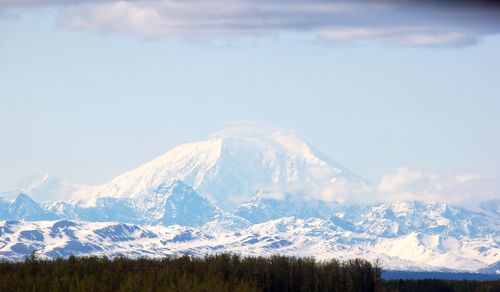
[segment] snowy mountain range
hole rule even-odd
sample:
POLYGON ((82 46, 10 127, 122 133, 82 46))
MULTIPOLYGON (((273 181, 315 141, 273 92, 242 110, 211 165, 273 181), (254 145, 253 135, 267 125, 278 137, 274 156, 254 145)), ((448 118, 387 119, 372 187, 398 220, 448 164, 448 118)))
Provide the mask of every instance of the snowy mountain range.
POLYGON ((50 257, 90 254, 104 255, 151 256, 188 253, 195 254, 228 251, 246 254, 284 254, 332 258, 364 257, 371 260, 380 259, 384 267, 394 269, 460 271, 482 271, 497 273, 500 259, 500 216, 499 199, 485 202, 475 209, 467 209, 434 202, 401 201, 397 202, 348 202, 325 196, 325 191, 337 187, 347 193, 346 185, 365 187, 369 182, 324 156, 293 132, 284 129, 231 129, 216 134, 207 140, 179 146, 146 164, 116 177, 108 183, 97 186, 75 186, 49 176, 33 180, 19 189, 22 193, 11 200, 0 200, 0 238, 0 256, 19 260, 34 250, 40 255, 50 257), (35 202, 30 196, 40 197, 45 191, 49 198, 66 198, 66 200, 35 202))

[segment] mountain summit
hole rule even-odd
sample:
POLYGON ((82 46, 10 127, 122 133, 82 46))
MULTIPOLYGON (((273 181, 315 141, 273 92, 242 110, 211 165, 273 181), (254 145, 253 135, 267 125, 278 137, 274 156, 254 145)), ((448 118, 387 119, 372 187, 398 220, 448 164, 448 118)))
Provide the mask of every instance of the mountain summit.
POLYGON ((279 193, 294 187, 311 191, 326 184, 342 181, 363 181, 360 177, 318 152, 299 136, 290 130, 247 127, 245 128, 230 128, 212 135, 208 140, 180 145, 151 161, 133 170, 118 176, 104 185, 83 188, 73 194, 73 199, 94 200, 98 197, 134 197, 149 193, 165 182, 175 179, 181 180, 190 185, 200 194, 224 209, 233 209, 239 204, 247 200, 258 190, 271 190, 279 193))

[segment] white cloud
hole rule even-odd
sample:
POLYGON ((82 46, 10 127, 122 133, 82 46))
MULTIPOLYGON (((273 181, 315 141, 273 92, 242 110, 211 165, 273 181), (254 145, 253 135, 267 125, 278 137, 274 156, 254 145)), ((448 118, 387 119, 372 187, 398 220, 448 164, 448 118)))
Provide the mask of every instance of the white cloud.
POLYGON ((303 33, 317 36, 321 39, 331 42, 350 42, 364 40, 415 46, 460 46, 474 44, 484 36, 500 32, 500 10, 496 6, 486 12, 487 6, 474 9, 460 6, 429 6, 427 2, 377 0, 379 1, 350 1, 340 0, 332 1, 314 0, 310 1, 300 0, 274 1, 227 0, 211 1, 203 0, 189 1, 169 0, 147 1, 106 1, 98 2, 90 1, 66 6, 61 10, 60 19, 65 26, 76 29, 92 29, 111 34, 129 34, 155 38, 176 37, 202 39, 207 38, 295 33, 303 33))
POLYGON ((345 27, 343 28, 333 28, 319 32, 319 37, 324 40, 334 42, 351 42, 361 40, 373 40, 388 43, 398 43, 403 45, 414 46, 463 46, 478 43, 479 37, 471 33, 451 31, 443 31, 430 28, 417 29, 412 27, 395 29, 391 28, 381 28, 359 27, 355 28, 345 27))
POLYGON ((110 34, 126 34, 157 38, 173 37, 192 38, 208 38, 284 34, 292 32, 310 34, 330 42, 374 41, 414 46, 462 46, 477 43, 482 37, 500 33, 500 6, 491 1, 454 1, 408 0, 404 1, 384 0, 365 1, 361 0, 286 0, 278 1, 252 0, 220 0, 216 1, 200 0, 100 0, 0 0, 0 8, 55 6, 60 8, 60 18, 63 25, 76 29, 93 29, 110 34))
POLYGON ((378 188, 381 193, 386 193, 390 194, 395 193, 403 193, 408 191, 412 192, 426 187, 430 185, 430 178, 421 172, 417 171, 413 171, 407 168, 403 167, 398 169, 394 174, 388 174, 384 175, 379 184, 378 188))
POLYGON ((409 200, 434 201, 462 205, 476 204, 483 201, 499 197, 500 183, 498 177, 473 174, 447 175, 424 174, 423 172, 411 170, 402 166, 394 173, 384 175, 378 186, 377 193, 383 200, 392 201, 409 200))
POLYGON ((412 170, 405 167, 401 167, 394 172, 384 175, 378 183, 372 184, 361 182, 352 183, 344 180, 340 180, 320 187, 309 195, 307 199, 316 199, 330 202, 335 201, 343 202, 348 201, 372 203, 377 202, 406 201, 417 201, 438 202, 461 206, 473 206, 485 201, 498 198, 500 195, 500 178, 492 176, 473 174, 429 174, 419 171, 412 170))

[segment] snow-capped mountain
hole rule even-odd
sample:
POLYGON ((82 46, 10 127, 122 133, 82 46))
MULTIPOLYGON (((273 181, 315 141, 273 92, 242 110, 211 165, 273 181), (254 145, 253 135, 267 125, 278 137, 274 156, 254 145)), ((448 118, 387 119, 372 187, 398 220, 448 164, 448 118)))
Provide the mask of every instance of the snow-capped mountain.
POLYGON ((339 224, 342 220, 339 216, 347 211, 351 213, 356 212, 358 214, 362 207, 349 204, 341 204, 337 202, 327 202, 315 199, 304 199, 304 195, 300 193, 283 193, 280 198, 274 198, 259 190, 256 195, 246 202, 239 206, 234 213, 238 216, 246 219, 254 224, 289 216, 293 216, 304 219, 311 218, 336 218, 339 224))
MULTIPOLYGON (((70 203, 66 202, 47 202, 43 205, 46 211, 61 219, 74 219, 95 222, 113 221, 138 224, 159 225, 169 225, 178 224, 188 226, 200 226, 211 220, 216 214, 217 208, 206 199, 197 194, 190 186, 179 180, 173 180, 161 184, 155 189, 148 193, 144 193, 133 198, 99 197, 94 200, 91 205, 80 201, 70 203)), ((14 217, 13 219, 26 219, 21 217, 14 217)))
POLYGON ((250 198, 254 191, 268 189, 278 192, 297 188, 314 191, 327 184, 340 181, 363 181, 360 177, 329 159, 315 150, 306 142, 293 132, 285 130, 243 129, 231 129, 216 134, 208 140, 178 146, 152 161, 119 176, 104 185, 79 189, 73 195, 73 199, 94 200, 99 197, 134 197, 151 192, 163 183, 173 179, 179 179, 190 185, 201 195, 211 200, 222 209, 231 210, 250 198))
POLYGON ((495 270, 500 260, 500 215, 499 200, 484 202, 476 209, 461 208, 441 203, 409 201, 369 203, 337 200, 333 197, 325 198, 323 191, 331 187, 349 185, 366 186, 366 181, 321 154, 291 131, 250 129, 236 130, 222 131, 207 140, 179 146, 143 166, 120 175, 107 184, 90 187, 77 187, 49 176, 24 186, 24 190, 50 193, 54 197, 63 196, 71 188, 73 200, 46 201, 41 204, 30 198, 30 194, 20 194, 13 200, 0 199, 0 220, 8 220, 0 223, 0 256, 19 260, 34 249, 42 256, 53 257, 81 254, 148 256, 189 253, 202 255, 208 252, 228 251, 251 255, 260 254, 267 255, 275 253, 322 258, 337 258, 362 257, 370 260, 381 259, 385 268, 421 270, 452 270, 475 271, 479 269, 495 270))
POLYGON ((462 208, 448 206, 447 204, 430 202, 403 202, 384 203, 373 207, 359 217, 355 224, 359 228, 381 237, 396 237, 414 232, 419 232, 434 235, 457 236, 457 237, 464 236, 475 238, 483 238, 489 236, 500 237, 500 217, 491 216, 483 211, 473 211, 462 208))
POLYGON ((41 176, 37 176, 33 175, 21 181, 18 185, 15 193, 25 193, 29 195, 36 200, 41 201, 46 201, 65 200, 69 199, 74 192, 78 190, 81 186, 76 185, 68 183, 57 177, 50 174, 46 174, 41 176))
POLYGON ((209 221, 215 215, 216 209, 208 200, 202 197, 195 192, 192 187, 179 180, 175 180, 168 183, 163 183, 151 193, 142 194, 134 199, 134 202, 137 207, 139 213, 139 217, 147 224, 158 225, 160 224, 164 226, 178 224, 188 226, 199 226, 209 221))
POLYGON ((21 193, 15 199, 11 201, 5 200, 0 200, 0 219, 5 220, 14 219, 18 219, 34 221, 39 220, 53 220, 59 218, 51 213, 44 210, 40 204, 31 199, 27 194, 21 193))
MULTIPOLYGON (((361 257, 372 260, 383 259, 384 268, 422 270, 446 270, 473 271, 492 265, 500 260, 499 219, 481 211, 474 211, 434 203, 412 202, 384 203, 361 207, 335 203, 325 204, 324 210, 332 210, 332 215, 324 216, 320 213, 303 213, 290 210, 296 215, 291 216, 281 209, 265 219, 260 216, 245 218, 241 216, 241 209, 250 210, 254 207, 261 210, 277 203, 271 199, 260 200, 254 198, 232 213, 218 209, 196 193, 192 188, 180 181, 173 181, 152 192, 150 198, 138 200, 149 204, 136 206, 131 198, 99 198, 94 206, 68 205, 77 220, 44 221, 58 216, 63 219, 66 214, 57 207, 69 207, 61 204, 45 205, 45 211, 25 194, 8 204, 6 210, 23 202, 25 212, 12 213, 8 216, 25 221, 5 221, 0 228, 0 255, 18 260, 34 249, 41 255, 51 257, 81 254, 148 256, 189 253, 201 255, 208 252, 228 251, 251 255, 260 254, 267 255, 275 253, 323 258, 336 257, 340 258, 361 257), (108 222, 104 219, 125 222, 137 222, 142 225, 108 222)), ((299 199, 295 198, 295 204, 300 204, 299 199)), ((313 207, 317 202, 309 202, 313 207)))
POLYGON ((492 242, 481 242, 482 246, 490 245, 487 251, 478 247, 477 240, 426 235, 412 233, 404 237, 378 240, 376 236, 348 231, 327 220, 312 218, 306 220, 293 217, 285 217, 241 229, 236 232, 231 231, 213 232, 213 229, 191 227, 176 225, 154 227, 112 222, 86 222, 65 220, 59 221, 39 221, 33 222, 5 221, 0 224, 0 256, 12 259, 22 259, 34 250, 40 256, 53 258, 74 255, 104 255, 112 257, 122 255, 133 257, 157 257, 168 255, 192 254, 201 256, 207 253, 220 252, 231 252, 247 255, 261 255, 282 254, 306 256, 313 256, 319 259, 362 257, 371 260, 379 259, 385 269, 399 269, 449 271, 453 270, 474 271, 498 260, 499 247, 491 247, 492 242))

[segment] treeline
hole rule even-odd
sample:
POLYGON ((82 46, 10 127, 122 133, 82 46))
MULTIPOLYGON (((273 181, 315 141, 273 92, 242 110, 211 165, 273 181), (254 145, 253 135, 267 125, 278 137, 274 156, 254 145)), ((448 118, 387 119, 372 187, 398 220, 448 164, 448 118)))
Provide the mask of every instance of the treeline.
POLYGON ((208 255, 202 258, 189 256, 173 257, 158 259, 141 259, 93 257, 71 257, 67 259, 37 259, 33 254, 23 262, 0 261, 0 291, 185 291, 193 292, 198 291, 498 291, 498 283, 491 282, 489 286, 479 286, 487 283, 455 281, 432 287, 437 282, 399 281, 382 281, 380 267, 367 261, 359 259, 344 261, 333 260, 317 262, 312 258, 302 258, 282 256, 262 257, 242 257, 231 254, 222 254, 218 255, 208 255), (434 287, 454 287, 460 290, 427 290, 434 287), (487 290, 473 290, 477 288, 487 290))
POLYGON ((157 259, 142 259, 90 257, 73 257, 53 260, 37 259, 32 255, 23 262, 0 262, 0 291, 170 291, 341 291, 380 291, 380 269, 365 260, 352 260, 341 262, 334 260, 319 263, 312 258, 302 258, 281 256, 263 257, 241 257, 232 253, 199 257, 186 256, 157 259))

